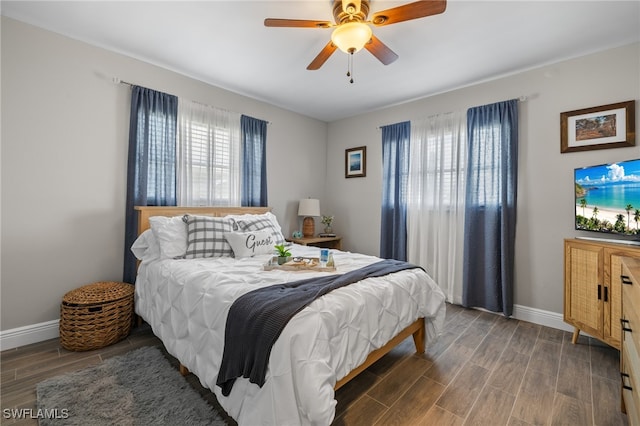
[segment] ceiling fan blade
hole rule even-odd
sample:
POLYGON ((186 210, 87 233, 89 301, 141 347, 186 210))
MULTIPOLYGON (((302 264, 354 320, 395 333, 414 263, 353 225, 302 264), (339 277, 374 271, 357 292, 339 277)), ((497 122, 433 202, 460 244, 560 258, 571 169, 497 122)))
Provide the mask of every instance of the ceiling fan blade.
POLYGON ((290 19, 266 18, 264 21, 264 25, 267 27, 284 27, 307 28, 328 28, 335 25, 329 21, 302 20, 290 19))
POLYGON ((374 25, 379 26, 387 25, 443 13, 446 9, 446 0, 428 0, 424 1, 418 1, 393 8, 374 13, 371 19, 371 21, 374 25))
POLYGON ((371 39, 364 47, 386 66, 398 59, 398 55, 376 37, 373 34, 371 39))
POLYGON ((338 48, 330 41, 320 52, 308 66, 306 70, 316 70, 320 68, 324 63, 333 53, 338 48))

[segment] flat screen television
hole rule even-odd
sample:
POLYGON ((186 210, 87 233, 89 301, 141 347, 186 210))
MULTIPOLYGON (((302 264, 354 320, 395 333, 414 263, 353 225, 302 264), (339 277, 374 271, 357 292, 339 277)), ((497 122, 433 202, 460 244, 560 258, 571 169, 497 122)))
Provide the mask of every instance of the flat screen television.
POLYGON ((574 169, 575 187, 575 230, 591 231, 629 237, 640 238, 640 159, 631 160, 574 169))

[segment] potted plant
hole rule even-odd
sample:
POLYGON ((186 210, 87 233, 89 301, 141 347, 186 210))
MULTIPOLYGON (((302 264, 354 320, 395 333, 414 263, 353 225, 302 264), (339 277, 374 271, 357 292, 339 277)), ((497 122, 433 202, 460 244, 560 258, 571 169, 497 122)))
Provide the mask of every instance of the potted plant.
POLYGON ((291 255, 291 253, 288 249, 284 244, 279 244, 281 245, 276 245, 274 246, 277 251, 278 255, 278 265, 282 265, 282 264, 286 263, 291 255))
POLYGON ((334 216, 332 215, 322 215, 321 223, 325 224, 324 232, 328 234, 332 233, 332 229, 331 225, 334 218, 334 216))

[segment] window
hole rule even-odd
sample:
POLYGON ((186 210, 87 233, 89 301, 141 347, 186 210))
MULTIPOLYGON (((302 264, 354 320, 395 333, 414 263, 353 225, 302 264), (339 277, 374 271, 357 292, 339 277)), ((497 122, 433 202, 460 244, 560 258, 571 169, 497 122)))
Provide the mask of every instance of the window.
POLYGON ((230 196, 229 184, 231 171, 230 158, 230 134, 229 129, 215 128, 209 131, 206 125, 194 122, 190 124, 191 138, 190 148, 187 153, 188 157, 187 162, 191 164, 192 177, 191 181, 192 199, 194 204, 201 205, 219 205, 228 203, 230 196))
POLYGON ((466 134, 459 114, 443 114, 412 122, 411 145, 411 160, 409 186, 409 205, 417 206, 421 209, 443 209, 453 206, 458 206, 464 193, 464 175, 466 158, 465 147, 465 140, 466 134))
POLYGON ((222 206, 239 205, 240 195, 240 115, 226 111, 187 101, 179 103, 178 120, 178 204, 188 206, 206 205, 213 206, 222 206))
MULTIPOLYGON (((423 163, 421 169, 412 169, 411 173, 420 173, 420 179, 429 182, 430 191, 421 193, 409 188, 409 203, 415 204, 421 199, 423 200, 422 207, 451 206, 460 191, 458 177, 463 169, 463 165, 458 153, 458 147, 454 141, 452 132, 448 132, 439 138, 432 136, 423 142, 423 163)), ((410 179, 410 182, 415 182, 415 179, 410 179)))

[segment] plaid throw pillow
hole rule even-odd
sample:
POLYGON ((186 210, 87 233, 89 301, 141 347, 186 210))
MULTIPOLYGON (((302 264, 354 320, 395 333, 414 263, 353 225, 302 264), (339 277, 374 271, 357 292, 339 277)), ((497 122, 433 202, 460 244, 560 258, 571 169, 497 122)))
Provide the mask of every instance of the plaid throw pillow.
POLYGON ((214 217, 202 216, 184 215, 183 219, 187 226, 187 249, 185 255, 186 259, 213 257, 231 257, 233 254, 231 247, 225 238, 225 234, 232 231, 232 223, 229 219, 222 217, 214 217))
POLYGON ((268 213, 260 215, 247 215, 235 218, 235 223, 239 231, 245 232, 266 230, 270 231, 274 244, 277 245, 285 243, 285 239, 275 216, 271 213, 268 213))

